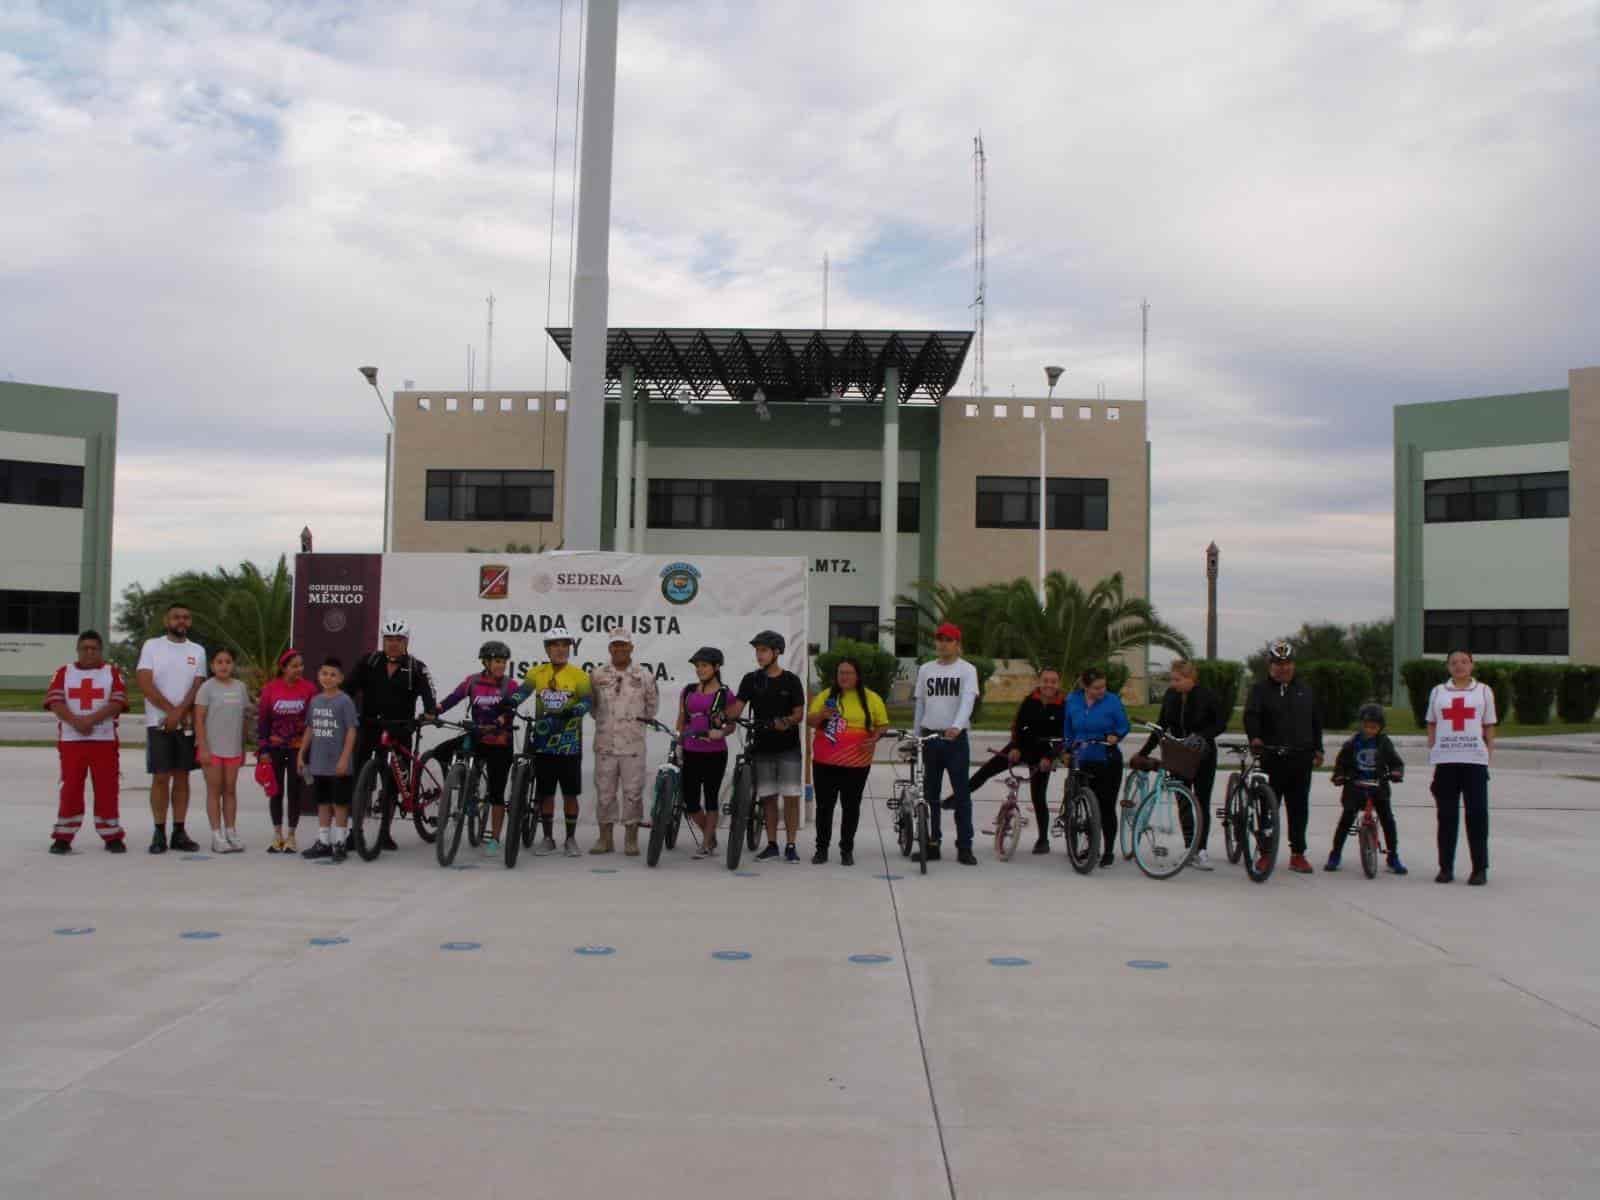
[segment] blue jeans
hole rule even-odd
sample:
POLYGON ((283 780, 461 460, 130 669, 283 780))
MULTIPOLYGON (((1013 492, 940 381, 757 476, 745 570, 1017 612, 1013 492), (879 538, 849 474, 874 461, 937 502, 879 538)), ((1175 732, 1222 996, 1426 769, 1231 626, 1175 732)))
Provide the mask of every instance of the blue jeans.
POLYGON ((930 811, 930 837, 933 843, 941 842, 941 813, 942 775, 948 773, 953 794, 956 829, 956 844, 958 849, 971 849, 973 842, 972 805, 969 785, 970 747, 968 735, 964 732, 953 741, 940 737, 924 743, 924 797, 930 811))

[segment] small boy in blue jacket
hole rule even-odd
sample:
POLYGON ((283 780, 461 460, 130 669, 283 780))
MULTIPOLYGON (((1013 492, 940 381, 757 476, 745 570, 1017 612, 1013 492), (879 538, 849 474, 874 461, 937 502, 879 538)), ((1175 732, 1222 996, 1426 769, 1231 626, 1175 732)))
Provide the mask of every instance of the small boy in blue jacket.
POLYGON ((1391 740, 1384 732, 1385 714, 1379 705, 1367 704, 1359 712, 1359 731, 1345 742, 1337 755, 1331 782, 1344 788, 1342 798, 1343 812, 1336 824, 1331 851, 1324 869, 1331 872, 1339 870, 1343 846, 1352 824, 1364 809, 1370 795, 1388 848, 1387 865, 1392 874, 1403 875, 1408 873, 1398 854, 1397 831, 1391 801, 1391 783, 1403 779, 1404 765, 1391 740))

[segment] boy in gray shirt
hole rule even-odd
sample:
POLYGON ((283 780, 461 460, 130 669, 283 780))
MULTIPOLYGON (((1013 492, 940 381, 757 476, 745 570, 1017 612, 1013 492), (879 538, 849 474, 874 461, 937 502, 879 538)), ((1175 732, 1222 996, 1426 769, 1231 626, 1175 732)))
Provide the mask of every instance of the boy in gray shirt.
POLYGON ((352 788, 351 763, 359 719, 354 700, 340 688, 344 677, 340 659, 329 656, 318 670, 318 682, 323 690, 310 701, 307 710, 306 733, 299 751, 299 768, 302 774, 309 773, 318 809, 319 835, 316 843, 301 854, 306 859, 332 858, 336 862, 345 861, 352 788))

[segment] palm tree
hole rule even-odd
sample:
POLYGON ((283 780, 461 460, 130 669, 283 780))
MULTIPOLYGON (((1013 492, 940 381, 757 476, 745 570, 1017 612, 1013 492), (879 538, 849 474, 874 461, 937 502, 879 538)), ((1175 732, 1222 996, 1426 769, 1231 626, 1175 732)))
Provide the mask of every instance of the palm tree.
POLYGON ((169 577, 140 595, 149 627, 142 631, 144 636, 158 636, 168 604, 184 603, 192 612, 194 637, 210 650, 224 645, 235 653, 241 673, 248 673, 256 685, 272 672, 278 655, 289 645, 292 620, 293 584, 285 556, 281 556, 272 572, 267 574, 252 562, 241 562, 237 570, 220 567, 210 572, 185 572, 169 577))
POLYGON ((1126 596, 1121 573, 1102 579, 1086 592, 1078 581, 1059 571, 1048 574, 1045 587, 1046 601, 1042 609, 1034 582, 1019 577, 1008 588, 1004 616, 994 632, 1005 641, 1018 646, 1036 670, 1053 665, 1069 680, 1091 666, 1106 666, 1119 653, 1154 646, 1192 657, 1192 646, 1182 632, 1162 622, 1148 599, 1126 596))
POLYGON ((1006 657, 1014 648, 998 631, 1004 619, 1010 590, 1008 585, 994 584, 962 589, 936 582, 918 580, 915 585, 917 593, 896 596, 896 606, 913 608, 916 622, 915 641, 920 651, 931 650, 935 628, 947 621, 958 625, 963 630, 963 649, 970 654, 993 657, 1006 657))

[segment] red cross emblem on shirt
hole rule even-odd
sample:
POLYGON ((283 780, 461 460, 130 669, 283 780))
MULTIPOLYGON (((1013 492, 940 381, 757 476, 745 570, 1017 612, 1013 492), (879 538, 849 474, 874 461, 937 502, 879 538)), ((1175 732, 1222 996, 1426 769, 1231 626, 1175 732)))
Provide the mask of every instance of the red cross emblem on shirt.
POLYGON ((104 690, 96 687, 92 679, 84 677, 77 686, 65 693, 71 698, 79 702, 81 711, 86 712, 91 711, 94 707, 94 702, 106 695, 104 690))
POLYGON ((1455 732, 1462 732, 1468 720, 1477 717, 1477 710, 1472 707, 1468 707, 1462 697, 1458 696, 1452 700, 1450 705, 1441 711, 1441 715, 1450 722, 1455 732))

